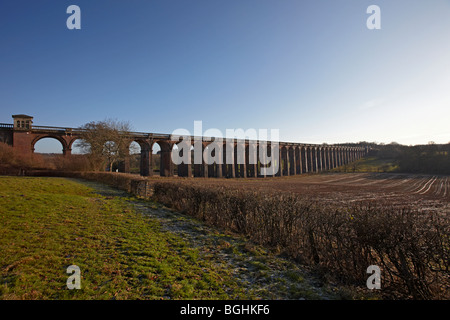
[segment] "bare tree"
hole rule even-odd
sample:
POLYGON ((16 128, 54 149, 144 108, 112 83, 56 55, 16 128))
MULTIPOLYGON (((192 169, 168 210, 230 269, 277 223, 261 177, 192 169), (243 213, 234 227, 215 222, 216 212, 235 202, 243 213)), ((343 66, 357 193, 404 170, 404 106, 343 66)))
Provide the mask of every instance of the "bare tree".
POLYGON ((88 154, 94 168, 98 170, 108 165, 110 171, 112 171, 113 165, 118 162, 125 159, 129 154, 129 149, 131 141, 130 136, 131 127, 128 122, 106 119, 107 120, 96 122, 90 122, 80 127, 83 132, 80 140, 77 141, 77 147, 81 147, 82 151, 88 154))

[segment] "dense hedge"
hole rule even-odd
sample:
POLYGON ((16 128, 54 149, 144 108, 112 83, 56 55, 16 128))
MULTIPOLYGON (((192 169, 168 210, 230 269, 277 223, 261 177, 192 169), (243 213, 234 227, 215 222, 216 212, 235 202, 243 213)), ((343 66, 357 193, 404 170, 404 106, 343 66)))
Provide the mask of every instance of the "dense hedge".
POLYGON ((364 285, 369 275, 365 272, 370 265, 378 265, 382 271, 382 284, 383 292, 403 298, 424 299, 449 299, 450 230, 447 216, 434 212, 423 212, 410 207, 395 207, 382 201, 358 203, 344 207, 305 198, 295 194, 275 194, 238 190, 229 188, 196 186, 184 183, 156 182, 153 186, 153 196, 155 200, 204 221, 208 224, 245 235, 254 242, 271 247, 275 247, 303 263, 316 266, 321 270, 333 275, 344 283, 364 285))

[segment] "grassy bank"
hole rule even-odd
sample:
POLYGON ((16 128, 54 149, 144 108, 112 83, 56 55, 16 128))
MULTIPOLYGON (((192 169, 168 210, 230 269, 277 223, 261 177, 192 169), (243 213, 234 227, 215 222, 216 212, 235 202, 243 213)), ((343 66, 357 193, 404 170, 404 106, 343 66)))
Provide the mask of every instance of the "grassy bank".
POLYGON ((174 234, 161 230, 158 223, 146 216, 136 212, 128 201, 122 198, 102 196, 94 192, 92 188, 69 179, 52 178, 0 177, 0 299, 190 299, 247 298, 230 275, 230 271, 199 258, 199 250, 188 246, 184 240, 174 234), (68 290, 66 284, 69 275, 65 271, 70 264, 80 266, 82 290, 68 290))
POLYGON ((336 168, 330 171, 333 172, 341 172, 358 173, 389 172, 397 172, 399 168, 394 159, 383 159, 375 157, 366 157, 353 162, 336 168))

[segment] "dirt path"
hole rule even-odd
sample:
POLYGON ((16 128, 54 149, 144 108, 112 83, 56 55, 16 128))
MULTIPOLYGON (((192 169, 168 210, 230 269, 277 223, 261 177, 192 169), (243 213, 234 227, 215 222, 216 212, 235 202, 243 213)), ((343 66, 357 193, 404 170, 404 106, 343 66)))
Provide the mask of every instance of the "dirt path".
POLYGON ((125 192, 98 183, 76 180, 94 189, 100 194, 107 197, 125 197, 134 207, 136 212, 147 215, 158 221, 163 229, 182 237, 192 247, 199 249, 201 259, 205 259, 227 267, 237 279, 241 282, 243 287, 257 299, 309 299, 319 300, 340 299, 337 290, 322 286, 320 282, 311 272, 289 259, 276 255, 261 247, 250 243, 243 238, 236 235, 225 234, 216 229, 207 226, 194 218, 181 214, 149 201, 137 200, 125 192))

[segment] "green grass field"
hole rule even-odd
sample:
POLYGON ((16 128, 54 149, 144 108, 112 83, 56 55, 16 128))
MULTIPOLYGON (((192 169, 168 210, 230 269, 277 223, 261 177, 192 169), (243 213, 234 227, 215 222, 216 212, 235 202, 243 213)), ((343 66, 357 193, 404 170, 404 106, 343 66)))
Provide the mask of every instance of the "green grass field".
POLYGON ((331 172, 345 172, 364 173, 379 172, 377 173, 388 172, 395 172, 398 168, 393 159, 381 159, 374 157, 367 157, 356 161, 347 165, 341 166, 332 170, 331 172))
POLYGON ((0 177, 0 299, 213 299, 248 298, 230 274, 230 270, 199 258, 199 251, 187 245, 185 241, 174 233, 163 231, 158 223, 147 216, 137 212, 126 198, 102 196, 86 185, 71 179, 53 178, 0 177), (78 265, 81 271, 81 290, 68 290, 66 283, 69 276, 66 272, 69 265, 78 265))

